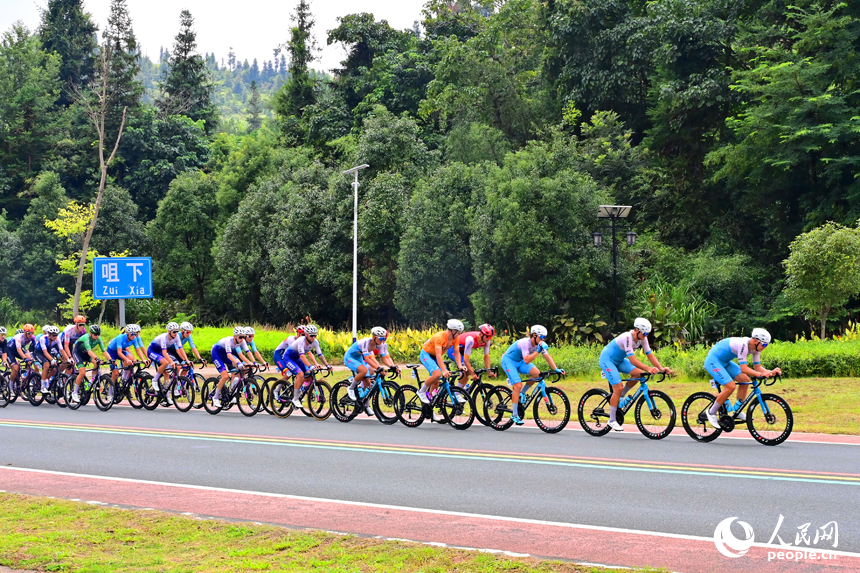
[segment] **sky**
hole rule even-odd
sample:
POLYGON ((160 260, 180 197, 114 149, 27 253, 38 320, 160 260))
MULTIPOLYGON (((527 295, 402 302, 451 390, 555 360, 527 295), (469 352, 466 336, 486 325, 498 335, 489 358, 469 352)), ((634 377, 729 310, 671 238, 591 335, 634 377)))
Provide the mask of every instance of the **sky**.
MULTIPOLYGON (((160 46, 169 49, 179 28, 179 13, 185 7, 194 15, 199 53, 214 52, 220 64, 222 58, 226 61, 228 50, 232 47, 239 61, 258 59, 259 64, 273 58, 273 49, 288 40, 291 14, 296 1, 250 0, 183 0, 178 3, 172 0, 126 0, 136 36, 144 51, 152 60, 157 60, 160 46)), ((338 45, 326 46, 327 31, 337 26, 337 18, 353 13, 370 12, 378 19, 385 19, 395 29, 411 29, 414 21, 421 19, 421 8, 426 0, 311 0, 311 10, 317 20, 313 32, 322 51, 312 67, 319 70, 331 70, 345 57, 343 47, 338 45)), ((7 31, 14 21, 21 20, 31 31, 39 27, 40 11, 47 6, 49 0, 0 0, 0 31, 7 31)), ((84 5, 101 30, 105 28, 111 0, 84 0, 84 5)))

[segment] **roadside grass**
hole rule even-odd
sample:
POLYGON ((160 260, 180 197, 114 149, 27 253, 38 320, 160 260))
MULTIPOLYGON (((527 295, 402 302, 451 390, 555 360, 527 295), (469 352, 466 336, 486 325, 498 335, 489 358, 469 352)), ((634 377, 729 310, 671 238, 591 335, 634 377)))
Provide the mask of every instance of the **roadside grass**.
MULTIPOLYGON (((860 403, 857 399, 858 391, 858 380, 854 378, 783 378, 781 382, 766 388, 762 392, 777 394, 787 400, 795 417, 793 431, 819 433, 860 435, 860 403)), ((712 390, 707 382, 678 376, 658 384, 651 383, 648 387, 668 394, 675 404, 677 415, 676 428, 681 428, 680 412, 685 400, 695 392, 712 390)), ((567 377, 555 385, 565 391, 571 404, 571 416, 568 426, 580 427, 577 416, 578 401, 587 390, 594 388, 608 389, 608 384, 597 375, 594 379, 567 377)), ((348 371, 338 370, 325 380, 331 385, 348 377, 348 371)), ((404 371, 402 376, 397 380, 398 384, 415 384, 410 371, 404 371)), ((493 383, 505 383, 502 377, 494 379, 484 377, 485 381, 493 383)), ((633 413, 630 409, 624 422, 634 424, 633 413)), ((423 368, 418 370, 423 380, 427 372, 423 368)), ((746 432, 746 426, 742 425, 735 431, 746 432)), ((532 418, 531 407, 526 414, 528 420, 532 418)), ((635 388, 630 391, 630 396, 635 392, 635 388)))
POLYGON ((622 573, 617 570, 535 558, 513 558, 490 553, 442 548, 407 542, 382 540, 308 530, 294 530, 273 526, 200 519, 156 511, 130 510, 96 506, 84 503, 4 493, 0 493, 0 503, 4 509, 0 514, 0 566, 41 571, 124 572, 277 571, 378 572, 397 571, 495 573, 500 571, 530 573, 622 573))

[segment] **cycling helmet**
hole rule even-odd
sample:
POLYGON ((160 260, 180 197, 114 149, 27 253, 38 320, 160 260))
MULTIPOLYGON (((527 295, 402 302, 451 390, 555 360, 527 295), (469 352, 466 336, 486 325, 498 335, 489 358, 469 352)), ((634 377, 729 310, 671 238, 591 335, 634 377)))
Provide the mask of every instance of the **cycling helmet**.
POLYGON ((46 331, 46 334, 53 335, 59 335, 60 331, 60 330, 57 326, 53 325, 49 325, 45 327, 46 331))
POLYGON ((547 336, 548 331, 544 326, 540 325, 533 325, 530 330, 530 333, 538 336, 543 337, 547 336))
POLYGON ((85 316, 81 315, 76 315, 78 316, 75 316, 73 321, 75 325, 80 324, 85 324, 87 321, 85 316))
POLYGON ((19 334, 23 334, 24 332, 25 331, 21 328, 17 328, 19 329, 16 329, 16 335, 19 334))
POLYGON ((634 328, 640 332, 644 335, 648 335, 652 328, 651 322, 647 319, 641 317, 637 317, 634 322, 634 328))
POLYGON ((90 334, 95 335, 99 335, 101 334, 101 330, 99 325, 95 324, 94 324, 89 327, 90 334))
POLYGON ((50 328, 50 325, 43 325, 42 330, 43 334, 47 334, 50 328))
POLYGON ((455 319, 450 319, 447 323, 447 329, 457 331, 462 333, 465 329, 463 322, 459 320, 455 319))
POLYGON ((180 329, 185 332, 189 332, 193 331, 193 325, 189 322, 185 321, 187 322, 182 322, 180 326, 180 329))
POLYGON ((479 327, 479 331, 488 338, 492 338, 495 334, 495 330, 493 326, 488 324, 483 324, 479 327))
POLYGON ((304 334, 307 335, 317 335, 318 333, 318 328, 314 325, 306 325, 304 330, 304 334))
POLYGON ((305 326, 303 325, 298 325, 295 330, 296 330, 297 335, 303 335, 305 331, 305 326))
POLYGON ((251 327, 245 327, 245 334, 249 336, 255 335, 255 329, 251 327))
POLYGON ((7 334, 7 330, 6 327, 4 327, 0 326, 0 334, 7 334))
POLYGON ((233 330, 233 336, 243 336, 245 335, 245 331, 244 327, 240 326, 236 326, 233 330))
POLYGON ((34 333, 35 329, 33 325, 28 323, 23 326, 22 330, 26 333, 34 333))
POLYGON ((180 329, 179 325, 175 322, 168 322, 166 326, 166 330, 169 331, 179 331, 180 329))
POLYGON ((766 345, 771 342, 771 336, 769 332, 765 329, 761 328, 754 328, 750 337, 759 341, 766 345))
POLYGON ((387 338, 388 334, 388 333, 386 329, 382 327, 373 327, 371 330, 371 334, 374 336, 382 338, 387 338))
POLYGON ((140 333, 141 329, 140 325, 134 324, 129 324, 125 326, 126 333, 135 334, 136 334, 140 333))

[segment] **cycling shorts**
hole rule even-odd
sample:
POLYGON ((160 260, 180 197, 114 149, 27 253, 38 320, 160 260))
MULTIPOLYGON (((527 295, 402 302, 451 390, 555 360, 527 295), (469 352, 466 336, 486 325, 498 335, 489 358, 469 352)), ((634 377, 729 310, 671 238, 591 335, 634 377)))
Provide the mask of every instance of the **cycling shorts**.
POLYGON ((420 355, 420 361, 421 363, 429 373, 432 376, 435 372, 440 370, 440 369, 434 357, 422 349, 420 355))
POLYGON ((513 385, 522 382, 521 374, 530 377, 530 373, 535 366, 522 360, 517 361, 507 355, 503 355, 501 362, 502 367, 507 377, 509 385, 513 385))
POLYGON ((280 373, 287 369, 286 363, 286 359, 284 355, 286 350, 282 349, 280 350, 276 350, 274 354, 274 362, 280 373))
MULTIPOLYGON (((38 364, 43 365, 50 362, 51 360, 46 358, 43 353, 41 349, 33 353, 34 359, 38 364)), ((52 348, 49 353, 53 360, 58 358, 59 352, 52 348)))
MULTIPOLYGON (((447 354, 451 361, 456 363, 454 359, 455 359, 454 352, 454 348, 452 345, 452 347, 448 349, 447 354)), ((464 365, 464 357, 461 352, 461 357, 460 362, 457 366, 462 368, 464 365)))
POLYGON ((358 374, 358 367, 364 366, 369 373, 370 367, 362 357, 357 357, 354 355, 346 354, 344 357, 344 365, 348 367, 353 373, 358 374))
POLYGON ((78 369, 86 366, 92 361, 88 353, 83 352, 79 351, 77 346, 75 346, 72 351, 72 361, 78 369))
POLYGON ((706 370, 718 384, 724 386, 732 382, 737 376, 741 374, 741 369, 739 365, 732 361, 725 363, 721 361, 710 352, 705 359, 704 366, 706 370))
POLYGON ((285 368, 293 375, 297 375, 300 373, 307 373, 308 368, 301 359, 299 353, 293 350, 288 350, 284 356, 284 360, 285 368))
POLYGON ((221 347, 216 345, 211 348, 211 357, 216 368, 219 373, 223 372, 229 369, 234 369, 233 364, 228 358, 225 350, 221 347))

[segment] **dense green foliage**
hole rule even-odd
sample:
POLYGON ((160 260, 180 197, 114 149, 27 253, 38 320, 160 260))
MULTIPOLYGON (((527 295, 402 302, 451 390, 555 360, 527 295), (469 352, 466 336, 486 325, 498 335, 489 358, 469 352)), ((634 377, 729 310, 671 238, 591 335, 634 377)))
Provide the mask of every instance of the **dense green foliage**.
MULTIPOLYGON (((197 52, 193 16, 182 10, 175 43, 154 61, 142 56, 123 0, 114 0, 104 34, 117 54, 117 93, 107 114, 113 126, 126 106, 127 124, 92 244, 101 252, 126 250, 155 257, 157 302, 144 303, 211 323, 237 320, 286 325, 306 317, 335 326, 347 323, 351 306, 353 189, 342 171, 366 163, 358 188, 360 324, 437 323, 453 316, 515 330, 541 321, 563 340, 600 341, 614 331, 611 248, 592 246, 598 204, 633 205, 627 224, 640 235, 632 248, 619 240, 618 276, 622 322, 643 314, 654 320, 659 345, 705 341, 767 325, 778 338, 813 332, 840 332, 856 311, 858 254, 846 245, 816 241, 831 229, 855 237, 860 200, 860 7, 826 0, 731 2, 724 0, 510 0, 493 4, 430 0, 413 30, 397 30, 368 12, 342 15, 323 41, 343 47, 345 57, 331 77, 314 69, 317 41, 312 4, 300 0, 271 60, 239 62, 232 48, 225 60, 197 52)), ((69 254, 43 226, 70 199, 92 201, 97 169, 92 133, 74 97, 76 88, 95 78, 95 25, 78 0, 50 0, 37 32, 15 24, 0 40, 0 187, 3 293, 22 308, 53 314, 69 279, 56 275, 56 260, 69 254)))

